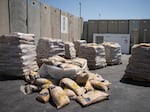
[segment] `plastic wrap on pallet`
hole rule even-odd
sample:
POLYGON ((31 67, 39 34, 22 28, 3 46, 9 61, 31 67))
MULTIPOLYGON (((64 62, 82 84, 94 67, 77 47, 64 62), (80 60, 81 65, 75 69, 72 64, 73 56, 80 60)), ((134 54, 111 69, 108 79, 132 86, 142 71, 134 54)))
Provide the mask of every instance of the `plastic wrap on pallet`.
POLYGON ((88 43, 90 44, 85 44, 80 46, 79 55, 79 57, 87 59, 89 69, 93 69, 102 68, 106 66, 107 64, 106 65, 105 53, 105 49, 103 45, 94 43, 88 43))
POLYGON ((16 33, 12 33, 14 34, 4 35, 0 36, 0 70, 1 74, 4 74, 12 76, 20 76, 27 75, 30 71, 31 70, 36 71, 38 68, 36 61, 36 48, 34 38, 34 34, 30 34, 16 33))
POLYGON ((121 64, 122 63, 121 58, 122 54, 121 53, 121 47, 118 43, 110 42, 106 42, 104 43, 103 44, 105 48, 106 60, 106 61, 108 65, 112 65, 121 64))
POLYGON ((80 46, 87 43, 86 40, 78 40, 73 42, 76 50, 76 56, 78 56, 80 48, 80 46))
POLYGON ((55 39, 44 37, 45 38, 41 38, 38 42, 37 49, 36 47, 37 56, 37 60, 39 67, 41 64, 40 58, 41 59, 46 58, 56 55, 63 55, 63 57, 65 52, 64 43, 63 41, 59 39, 55 39))
POLYGON ((149 67, 150 63, 149 57, 150 59, 150 44, 142 43, 141 44, 137 44, 132 47, 131 56, 129 59, 129 62, 126 68, 124 78, 130 78, 136 80, 141 80, 146 81, 144 80, 150 81, 150 71, 149 67))
POLYGON ((73 43, 71 42, 65 42, 65 57, 69 59, 75 58, 76 56, 76 51, 73 43))

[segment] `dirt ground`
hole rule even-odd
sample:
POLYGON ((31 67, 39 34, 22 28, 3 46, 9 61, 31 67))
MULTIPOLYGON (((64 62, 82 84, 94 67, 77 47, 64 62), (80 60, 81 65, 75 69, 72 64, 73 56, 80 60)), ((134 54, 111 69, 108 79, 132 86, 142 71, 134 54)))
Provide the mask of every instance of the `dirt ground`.
POLYGON ((124 71, 128 62, 129 55, 123 55, 122 60, 123 60, 123 64, 119 65, 111 66, 106 67, 106 68, 94 70, 92 72, 98 73, 111 82, 112 84, 110 87, 109 93, 110 95, 110 99, 97 103, 91 105, 86 107, 82 107, 80 104, 75 101, 71 101, 71 103, 61 109, 57 110, 55 106, 51 102, 46 104, 43 104, 37 101, 36 100, 37 93, 32 94, 28 95, 24 95, 20 90, 20 85, 22 85, 26 83, 22 80, 10 79, 8 78, 0 77, 0 112, 58 112, 56 111, 63 112, 150 112, 150 83, 145 83, 129 80, 121 80, 124 74, 124 71))

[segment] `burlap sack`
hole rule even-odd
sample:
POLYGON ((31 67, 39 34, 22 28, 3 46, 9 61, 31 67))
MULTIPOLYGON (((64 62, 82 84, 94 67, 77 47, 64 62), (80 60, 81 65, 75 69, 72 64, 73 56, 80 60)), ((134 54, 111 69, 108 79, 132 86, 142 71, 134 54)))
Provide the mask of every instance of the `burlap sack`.
POLYGON ((87 81, 89 78, 88 74, 85 72, 77 76, 75 80, 78 84, 85 85, 87 81))
POLYGON ((86 90, 86 91, 90 91, 94 90, 94 89, 90 81, 88 79, 84 87, 86 90))
POLYGON ((49 84, 45 84, 41 85, 41 87, 42 89, 49 88, 54 84, 51 83, 47 83, 49 84))
POLYGON ((48 102, 50 98, 50 94, 48 89, 46 88, 44 89, 43 89, 38 93, 40 94, 36 97, 36 101, 37 100, 43 103, 47 103, 48 102))
POLYGON ((75 95, 80 95, 84 94, 85 90, 85 89, 80 87, 76 82, 71 79, 67 78, 63 78, 60 82, 60 84, 58 84, 62 87, 66 87, 65 86, 72 90, 77 94, 75 95))
POLYGON ((91 85, 96 89, 105 90, 103 91, 108 91, 109 88, 102 83, 101 81, 95 80, 90 80, 91 85))
POLYGON ((91 80, 95 80, 99 81, 104 85, 108 87, 112 84, 107 80, 104 79, 101 75, 93 73, 89 71, 87 73, 90 81, 91 80))
POLYGON ((67 96, 62 88, 58 86, 52 86, 54 87, 50 87, 50 90, 51 96, 53 100, 57 107, 57 109, 58 109, 70 103, 70 100, 68 96, 67 96))
POLYGON ((33 84, 36 79, 41 77, 40 76, 38 73, 39 72, 35 72, 31 70, 28 75, 25 75, 25 81, 27 81, 29 83, 33 84))
POLYGON ((25 95, 29 94, 40 91, 40 88, 37 86, 29 84, 25 85, 20 86, 21 93, 22 91, 25 95))
POLYGON ((96 90, 88 92, 87 93, 81 96, 77 96, 76 100, 84 106, 87 106, 93 103, 99 102, 108 98, 109 95, 106 93, 96 90))
POLYGON ((41 86, 45 84, 51 84, 53 83, 49 80, 45 78, 39 78, 35 80, 34 84, 40 86, 41 86))
POLYGON ((66 87, 64 89, 65 94, 71 99, 75 99, 76 97, 76 95, 74 91, 66 87))

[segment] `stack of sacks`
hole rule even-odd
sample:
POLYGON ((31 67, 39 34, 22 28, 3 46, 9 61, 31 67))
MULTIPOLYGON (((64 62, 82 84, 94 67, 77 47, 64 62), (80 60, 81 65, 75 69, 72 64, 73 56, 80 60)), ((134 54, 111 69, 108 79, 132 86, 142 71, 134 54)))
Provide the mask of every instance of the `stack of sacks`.
POLYGON ((52 78, 56 80, 59 80, 65 77, 74 78, 78 75, 83 73, 84 71, 88 70, 87 64, 87 60, 82 58, 75 58, 70 60, 65 59, 62 57, 55 55, 57 56, 50 57, 47 59, 43 59, 40 61, 44 64, 40 67, 39 72, 39 74, 43 77, 48 77, 52 78))
POLYGON ((35 92, 39 92, 38 96, 35 99, 43 103, 48 103, 49 101, 53 101, 57 108, 58 109, 59 109, 70 103, 70 100, 75 100, 80 103, 81 103, 82 106, 87 106, 94 103, 102 101, 109 98, 109 94, 105 92, 109 89, 105 89, 108 88, 109 88, 110 82, 102 78, 100 75, 89 72, 85 72, 85 73, 79 76, 78 76, 76 80, 73 80, 69 78, 63 78, 58 82, 57 83, 52 79, 41 78, 39 74, 35 72, 31 72, 26 80, 29 83, 21 86, 20 89, 24 94, 30 94, 35 92), (91 82, 94 81, 96 81, 96 83, 91 82))
POLYGON ((38 42, 37 49, 36 48, 37 56, 37 61, 39 66, 41 66, 41 62, 40 59, 47 58, 51 56, 58 55, 63 55, 64 57, 64 50, 65 52, 64 43, 62 40, 57 39, 53 39, 45 37, 41 38, 38 42))
POLYGON ((105 48, 105 52, 107 65, 112 65, 121 64, 122 63, 121 58, 121 47, 118 43, 110 42, 107 42, 103 43, 103 44, 105 48))
POLYGON ((65 42, 65 57, 69 59, 75 58, 76 56, 76 51, 74 47, 74 44, 71 42, 65 42))
POLYGON ((4 35, 0 36, 0 55, 0 73, 3 74, 14 76, 23 76, 28 74, 30 70, 32 70, 36 71, 38 68, 36 61, 36 48, 34 38, 34 34, 30 34, 16 33, 12 33, 14 34, 4 35))
POLYGON ((124 78, 131 78, 135 80, 143 80, 143 81, 145 80, 150 81, 150 66, 149 68, 150 62, 150 44, 142 43, 141 44, 137 44, 132 47, 131 53, 131 57, 129 59, 129 64, 128 64, 126 69, 125 72, 124 78))
POLYGON ((87 59, 89 69, 93 69, 102 68, 106 66, 107 64, 106 65, 105 53, 105 49, 103 45, 94 43, 88 43, 90 44, 81 45, 80 48, 79 53, 79 57, 87 59))
POLYGON ((78 58, 79 50, 80 50, 80 46, 87 43, 86 40, 76 40, 78 41, 74 41, 74 43, 76 51, 76 55, 78 58))

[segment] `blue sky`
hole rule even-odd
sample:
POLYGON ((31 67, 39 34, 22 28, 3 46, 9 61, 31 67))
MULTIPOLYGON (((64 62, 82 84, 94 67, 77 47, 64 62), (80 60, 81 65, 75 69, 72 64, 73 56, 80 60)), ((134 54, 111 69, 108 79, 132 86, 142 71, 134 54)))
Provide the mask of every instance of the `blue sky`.
POLYGON ((43 2, 49 5, 60 9, 70 13, 76 16, 79 16, 80 14, 80 7, 79 2, 81 2, 81 14, 84 20, 99 19, 150 19, 150 0, 40 0, 43 2))

